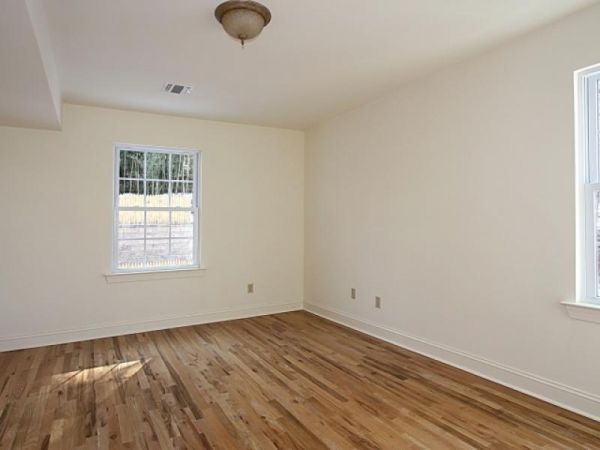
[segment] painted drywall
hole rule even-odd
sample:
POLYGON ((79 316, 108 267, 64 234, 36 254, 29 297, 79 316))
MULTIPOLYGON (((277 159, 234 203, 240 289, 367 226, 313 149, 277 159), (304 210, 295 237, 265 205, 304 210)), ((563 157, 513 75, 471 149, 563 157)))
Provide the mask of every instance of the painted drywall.
POLYGON ((446 360, 544 397, 540 384, 527 387, 486 370, 498 366, 565 389, 565 399, 550 399, 600 418, 600 326, 570 319, 558 302, 575 297, 575 201, 573 71, 600 62, 600 7, 596 6, 508 43, 493 51, 406 84, 393 93, 316 126, 307 133, 305 171, 305 306, 351 324, 362 321, 365 329, 378 329, 452 351, 446 360), (382 296, 382 309, 374 309, 374 296, 382 296), (486 368, 472 367, 475 360, 493 364, 486 368), (357 289, 358 299, 349 298, 352 287, 357 289), (465 362, 463 355, 475 358, 465 362))
POLYGON ((44 8, 43 0, 4 0, 1 5, 2 11, 0 15, 0 59, 3 63, 0 75, 2 89, 0 93, 0 124, 7 126, 32 127, 58 130, 61 124, 61 91, 58 74, 53 55, 53 51, 49 36, 44 8))
POLYGON ((58 127, 55 128, 60 128, 62 108, 62 93, 51 40, 46 16, 47 17, 44 5, 41 0, 26 0, 26 4, 39 52, 42 63, 46 81, 51 97, 55 112, 55 116, 58 127))
POLYGON ((206 317, 222 318, 301 306, 303 295, 303 170, 304 136, 302 132, 80 106, 64 105, 62 132, 3 127, 0 131, 0 348, 6 348, 79 338, 86 329, 85 337, 201 321, 206 317), (111 284, 103 277, 111 268, 113 173, 113 145, 118 142, 173 147, 195 148, 202 151, 202 245, 206 270, 199 277, 111 284), (247 295, 245 285, 255 282, 255 294, 247 295))

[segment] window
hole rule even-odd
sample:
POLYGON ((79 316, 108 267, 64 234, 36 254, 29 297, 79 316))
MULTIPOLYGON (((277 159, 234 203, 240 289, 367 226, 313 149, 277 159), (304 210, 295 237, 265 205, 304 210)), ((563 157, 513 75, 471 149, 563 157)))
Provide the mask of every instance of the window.
POLYGON ((199 155, 197 151, 170 149, 125 145, 117 145, 115 159, 113 263, 113 272, 143 272, 198 267, 198 205, 199 155))
POLYGON ((580 209, 585 213, 581 222, 582 237, 580 240, 584 247, 582 254, 584 261, 582 265, 586 269, 581 271, 583 276, 581 289, 586 302, 600 303, 600 142, 600 116, 599 112, 600 94, 600 67, 580 71, 578 82, 579 97, 578 120, 579 131, 578 146, 581 150, 581 154, 579 179, 583 181, 580 187, 580 196, 583 202, 580 209))

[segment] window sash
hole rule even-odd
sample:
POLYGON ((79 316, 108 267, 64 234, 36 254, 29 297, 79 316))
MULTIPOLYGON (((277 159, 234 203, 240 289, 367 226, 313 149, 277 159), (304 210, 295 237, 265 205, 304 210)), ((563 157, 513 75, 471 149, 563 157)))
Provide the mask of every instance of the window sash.
POLYGON ((116 273, 139 272, 149 272, 192 268, 199 267, 199 241, 200 209, 199 204, 200 152, 193 150, 116 144, 115 149, 114 180, 113 213, 113 238, 112 271, 116 273), (146 186, 146 182, 164 182, 169 183, 168 194, 171 202, 172 187, 174 183, 192 184, 192 207, 151 207, 146 205, 147 188, 144 188, 144 207, 119 206, 119 183, 124 180, 129 181, 139 181, 146 186), (168 169, 169 175, 167 180, 151 179, 146 178, 147 172, 147 153, 162 153, 172 155, 186 155, 192 157, 192 169, 193 173, 192 180, 172 180, 171 165, 172 157, 169 158, 169 165, 168 169), (191 264, 164 265, 148 266, 146 261, 147 255, 147 242, 162 240, 169 241, 170 248, 172 241, 183 241, 192 239, 192 248, 193 252, 191 264), (144 213, 144 238, 133 238, 119 239, 119 215, 120 211, 138 211, 144 213), (119 267, 119 245, 120 241, 144 241, 144 262, 142 268, 125 268, 119 267), (143 178, 120 177, 120 157, 122 151, 128 151, 144 153, 143 178), (146 218, 147 212, 169 212, 169 236, 162 238, 151 238, 147 237, 148 227, 146 218), (192 225, 193 234, 191 238, 187 237, 172 237, 172 212, 191 212, 194 218, 192 225))
POLYGON ((599 262, 598 236, 600 235, 600 229, 597 218, 598 204, 600 197, 600 183, 595 183, 585 185, 585 263, 586 267, 585 274, 585 279, 586 297, 588 301, 595 301, 600 302, 598 282, 599 262))
POLYGON ((586 151, 586 183, 600 183, 600 162, 599 121, 600 115, 598 102, 600 77, 600 73, 595 73, 584 77, 584 110, 585 134, 584 139, 586 151))
POLYGON ((600 234, 600 228, 598 224, 598 204, 600 200, 600 154, 599 123, 600 116, 599 103, 599 94, 600 73, 599 68, 592 68, 581 73, 579 81, 580 85, 579 96, 580 107, 579 111, 581 152, 583 156, 581 169, 582 179, 583 210, 584 216, 582 223, 583 233, 583 248, 582 255, 584 268, 581 272, 584 301, 600 304, 600 267, 598 241, 600 234))

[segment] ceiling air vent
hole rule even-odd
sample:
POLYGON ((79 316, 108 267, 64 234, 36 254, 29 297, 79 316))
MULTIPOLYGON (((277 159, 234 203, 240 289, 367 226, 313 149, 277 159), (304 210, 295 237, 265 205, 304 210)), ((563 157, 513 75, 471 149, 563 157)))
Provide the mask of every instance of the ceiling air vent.
POLYGON ((166 83, 163 89, 164 91, 165 92, 177 95, 188 94, 190 94, 192 90, 192 87, 179 84, 171 83, 166 83))

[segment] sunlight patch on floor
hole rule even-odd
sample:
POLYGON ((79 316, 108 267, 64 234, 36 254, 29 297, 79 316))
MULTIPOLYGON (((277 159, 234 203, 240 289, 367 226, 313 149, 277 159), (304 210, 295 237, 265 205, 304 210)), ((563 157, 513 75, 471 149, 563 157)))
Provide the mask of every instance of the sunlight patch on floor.
POLYGON ((110 375, 115 376, 125 380, 133 376, 147 364, 148 360, 136 360, 111 364, 57 374, 52 376, 52 385, 56 387, 56 385, 85 383, 102 381, 106 377, 110 375))

